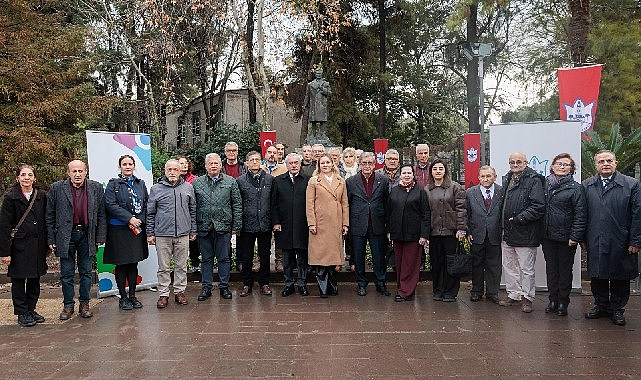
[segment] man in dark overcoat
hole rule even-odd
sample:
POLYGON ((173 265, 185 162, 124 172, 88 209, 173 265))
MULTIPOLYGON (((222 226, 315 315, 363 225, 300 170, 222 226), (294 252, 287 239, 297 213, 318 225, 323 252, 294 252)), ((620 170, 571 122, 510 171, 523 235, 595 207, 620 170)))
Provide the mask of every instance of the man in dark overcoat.
POLYGON ((583 181, 586 192, 588 215, 588 222, 586 234, 586 241, 588 253, 588 273, 591 278, 591 287, 595 306, 585 314, 585 318, 592 319, 609 316, 615 325, 625 326, 624 309, 630 297, 630 281, 638 276, 638 255, 641 245, 641 196, 639 181, 616 171, 617 163, 615 155, 612 151, 600 151, 595 155, 596 175, 583 181))
POLYGON ((63 295, 64 308, 60 314, 60 320, 67 320, 73 315, 75 302, 74 280, 75 268, 77 263, 79 278, 79 313, 81 317, 88 318, 92 316, 89 306, 92 275, 92 262, 97 250, 97 246, 105 243, 107 226, 103 199, 104 195, 103 187, 100 183, 87 178, 87 165, 83 161, 73 160, 68 164, 67 179, 56 182, 52 185, 48 195, 46 218, 48 243, 50 247, 60 259, 60 277, 63 295))
POLYGON ((281 294, 284 298, 294 293, 293 269, 295 264, 297 268, 297 283, 299 293, 306 297, 309 293, 306 284, 306 280, 308 268, 308 255, 307 251, 309 235, 306 212, 306 192, 309 176, 301 172, 301 158, 295 153, 290 153, 285 158, 287 172, 275 177, 273 181, 271 197, 271 214, 276 248, 283 249, 283 268, 285 287, 281 294))

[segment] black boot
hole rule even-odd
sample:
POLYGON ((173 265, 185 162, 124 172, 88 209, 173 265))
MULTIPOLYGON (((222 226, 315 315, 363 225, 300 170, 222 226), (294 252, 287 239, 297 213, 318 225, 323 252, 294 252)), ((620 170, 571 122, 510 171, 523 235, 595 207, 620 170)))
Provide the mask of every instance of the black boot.
POLYGON ((568 315, 567 306, 566 304, 561 303, 558 305, 557 314, 559 316, 566 316, 568 315))
POLYGON ((548 305, 545 309, 545 313, 550 313, 557 312, 557 311, 559 307, 558 303, 555 301, 550 301, 548 305))

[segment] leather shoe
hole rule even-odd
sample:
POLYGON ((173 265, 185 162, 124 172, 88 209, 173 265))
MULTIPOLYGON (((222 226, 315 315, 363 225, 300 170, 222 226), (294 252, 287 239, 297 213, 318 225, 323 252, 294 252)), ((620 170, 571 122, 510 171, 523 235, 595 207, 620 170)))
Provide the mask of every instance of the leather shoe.
POLYGON ((391 294, 391 293, 386 286, 384 284, 376 288, 377 292, 381 294, 382 295, 386 296, 390 296, 391 294))
POLYGON ((129 297, 129 299, 134 309, 139 309, 143 307, 143 304, 135 297, 129 297))
POLYGON ((89 304, 85 303, 86 304, 81 303, 79 307, 79 315, 83 318, 89 318, 93 316, 93 314, 90 310, 89 308, 89 304))
MULTIPOLYGON (((563 304, 559 304, 557 310, 557 315, 560 316, 568 316, 567 305, 563 304)), ((546 311, 547 313, 547 308, 546 311)))
POLYGON ((60 314, 59 318, 61 319, 59 320, 67 320, 71 318, 74 313, 74 308, 72 307, 70 308, 64 308, 60 314))
POLYGON ((197 298, 198 301, 204 301, 211 297, 212 293, 210 288, 203 288, 199 294, 197 298))
POLYGON ((395 302, 402 302, 406 300, 406 298, 398 294, 394 296, 396 297, 394 298, 395 302))
POLYGON ((294 292, 294 286, 292 285, 288 286, 284 286, 286 287, 282 290, 281 295, 282 297, 286 297, 293 294, 294 292))
POLYGON ((124 297, 122 297, 119 301, 119 308, 122 310, 133 310, 133 305, 129 299, 130 298, 124 297))
POLYGON ((521 300, 517 300, 508 297, 508 298, 504 300, 500 300, 499 303, 500 306, 513 306, 517 305, 520 306, 522 305, 522 301, 521 300))
POLYGON ((443 301, 443 295, 439 293, 435 293, 433 296, 433 300, 436 301, 443 301))
POLYGON ((620 326, 624 326, 626 323, 626 321, 623 314, 623 311, 618 310, 613 312, 611 319, 614 324, 620 326))
POLYGON ((298 291, 301 296, 307 296, 309 295, 309 291, 307 287, 308 286, 303 285, 298 287, 298 291))
POLYGON ((30 311, 29 313, 33 319, 36 323, 43 323, 45 322, 45 318, 41 315, 39 314, 35 311, 30 311))
POLYGON ((500 300, 498 296, 494 295, 491 295, 487 296, 486 294, 486 300, 487 300, 495 304, 499 304, 500 300))
POLYGON ((242 289, 240 293, 240 297, 244 297, 249 296, 252 292, 253 291, 252 287, 245 285, 242 289))
POLYGON ((176 294, 175 295, 175 302, 181 305, 187 305, 188 303, 187 299, 184 293, 185 292, 180 292, 176 294))
POLYGON ((160 296, 158 300, 156 305, 158 309, 163 309, 167 307, 168 303, 168 296, 160 296))
POLYGON ((359 286, 357 290, 357 294, 360 296, 366 296, 367 292, 365 287, 363 287, 359 286))
POLYGON ((606 317, 610 315, 607 311, 602 310, 597 306, 595 306, 585 313, 585 318, 590 319, 597 319, 602 317, 606 317))
POLYGON ((471 301, 474 302, 479 302, 481 299, 482 298, 481 295, 477 294, 472 294, 470 298, 471 301))
POLYGON ((545 313, 552 313, 557 312, 560 306, 556 301, 550 301, 548 305, 545 309, 545 313))
POLYGON ((268 296, 270 296, 272 295, 272 291, 268 284, 266 284, 261 286, 261 294, 268 296))
POLYGON ((20 326, 25 327, 31 327, 36 325, 36 322, 32 317, 30 312, 29 312, 25 314, 18 315, 17 321, 20 326))
POLYGON ((228 288, 221 288, 220 290, 220 294, 221 298, 226 299, 232 299, 232 294, 228 288))

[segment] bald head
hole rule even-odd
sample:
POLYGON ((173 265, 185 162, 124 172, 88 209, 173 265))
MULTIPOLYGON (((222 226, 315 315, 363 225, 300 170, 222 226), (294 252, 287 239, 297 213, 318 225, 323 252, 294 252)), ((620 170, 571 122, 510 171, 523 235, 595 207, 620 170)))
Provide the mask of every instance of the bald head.
POLYGON ((523 172, 527 165, 527 159, 525 154, 521 152, 513 152, 509 157, 509 162, 510 170, 513 174, 517 175, 523 172))

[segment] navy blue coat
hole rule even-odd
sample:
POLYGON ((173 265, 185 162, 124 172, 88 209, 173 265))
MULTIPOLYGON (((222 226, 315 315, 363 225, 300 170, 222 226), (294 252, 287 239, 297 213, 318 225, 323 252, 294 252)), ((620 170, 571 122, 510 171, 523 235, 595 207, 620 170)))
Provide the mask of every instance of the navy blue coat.
POLYGON ((271 197, 271 213, 273 225, 281 224, 281 232, 275 232, 275 244, 277 248, 289 250, 294 249, 308 249, 309 233, 306 211, 306 191, 308 183, 310 177, 300 172, 294 186, 290 178, 289 171, 273 178, 271 197))
POLYGON ((371 217, 372 232, 376 235, 382 235, 386 233, 387 210, 389 193, 388 186, 388 179, 380 173, 374 172, 370 178, 373 182, 373 188, 372 197, 368 198, 363 182, 361 173, 359 171, 357 174, 347 179, 346 182, 348 197, 350 217, 350 232, 355 236, 366 236, 368 227, 368 219, 371 217))

